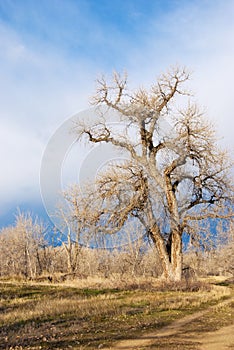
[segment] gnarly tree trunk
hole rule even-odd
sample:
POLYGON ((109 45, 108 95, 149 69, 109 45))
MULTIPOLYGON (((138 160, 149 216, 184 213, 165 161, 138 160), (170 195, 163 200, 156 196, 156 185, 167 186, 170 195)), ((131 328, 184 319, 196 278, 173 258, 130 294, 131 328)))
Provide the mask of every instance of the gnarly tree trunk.
POLYGON ((150 235, 157 249, 162 265, 163 272, 161 278, 169 282, 176 281, 181 281, 182 275, 182 242, 181 235, 179 230, 172 232, 170 236, 166 245, 160 234, 158 229, 155 224, 150 231, 150 235))
POLYGON ((172 233, 171 250, 171 260, 170 265, 171 263, 170 273, 172 274, 169 279, 175 281, 180 281, 182 277, 182 242, 181 233, 180 235, 179 231, 175 231, 172 233))

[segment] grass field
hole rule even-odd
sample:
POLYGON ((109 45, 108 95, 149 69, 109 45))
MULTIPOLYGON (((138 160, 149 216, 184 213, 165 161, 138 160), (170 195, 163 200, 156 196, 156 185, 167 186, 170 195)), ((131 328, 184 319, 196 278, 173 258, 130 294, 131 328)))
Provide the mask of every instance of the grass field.
MULTIPOLYGON (((232 286, 210 284, 209 287, 201 285, 199 290, 195 291, 162 291, 154 286, 146 288, 102 289, 81 289, 76 286, 43 284, 0 282, 0 349, 97 349, 107 346, 120 339, 133 338, 141 333, 159 329, 177 319, 208 307, 234 295, 232 286)), ((230 324, 234 314, 226 311, 217 312, 217 317, 212 317, 212 323, 205 318, 201 320, 201 324, 196 326, 201 329, 216 329, 220 326, 230 324)))

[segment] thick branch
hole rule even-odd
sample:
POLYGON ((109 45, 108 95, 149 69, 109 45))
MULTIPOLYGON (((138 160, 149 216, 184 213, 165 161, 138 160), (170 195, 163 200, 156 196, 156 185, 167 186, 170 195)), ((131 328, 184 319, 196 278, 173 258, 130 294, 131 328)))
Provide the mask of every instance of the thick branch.
POLYGON ((208 214, 192 215, 188 215, 184 217, 183 222, 183 226, 185 226, 188 220, 189 221, 199 221, 209 219, 228 219, 233 218, 234 214, 232 213, 225 214, 211 213, 206 213, 208 214))

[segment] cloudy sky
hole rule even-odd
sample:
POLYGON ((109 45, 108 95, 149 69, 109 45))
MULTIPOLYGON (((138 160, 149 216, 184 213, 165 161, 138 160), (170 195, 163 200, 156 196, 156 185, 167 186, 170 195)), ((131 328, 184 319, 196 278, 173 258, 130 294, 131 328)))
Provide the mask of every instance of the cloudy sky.
POLYGON ((208 115, 216 125, 224 146, 233 150, 234 111, 233 94, 234 68, 234 0, 228 0, 71 0, 0 0, 0 138, 1 142, 0 153, 1 168, 0 177, 0 226, 13 219, 13 213, 16 207, 41 208, 39 181, 40 165, 43 152, 51 136, 64 120, 89 107, 89 99, 94 91, 96 77, 103 73, 107 75, 114 70, 128 72, 131 86, 148 85, 163 71, 173 64, 185 65, 193 72, 191 86, 200 105, 206 108, 208 115))

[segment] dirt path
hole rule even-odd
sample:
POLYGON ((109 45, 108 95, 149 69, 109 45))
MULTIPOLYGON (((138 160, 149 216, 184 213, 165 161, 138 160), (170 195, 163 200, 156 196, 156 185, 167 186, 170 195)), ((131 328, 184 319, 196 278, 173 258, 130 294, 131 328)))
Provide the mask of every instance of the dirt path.
MULTIPOLYGON (((143 350, 147 348, 145 347, 150 347, 150 349, 158 349, 161 347, 154 347, 153 344, 156 344, 160 339, 178 334, 182 330, 184 325, 188 324, 193 321, 200 318, 205 315, 211 311, 229 304, 234 301, 234 298, 231 298, 216 305, 212 306, 205 310, 200 311, 176 321, 171 324, 156 331, 142 335, 138 338, 133 339, 123 340, 115 344, 111 347, 105 349, 110 349, 123 350, 134 349, 143 350)), ((234 323, 233 325, 221 328, 217 331, 198 334, 195 329, 189 336, 189 340, 195 344, 198 344, 193 349, 206 350, 215 350, 234 349, 234 323)), ((181 345, 183 344, 183 334, 180 338, 181 345)), ((188 336, 184 336, 185 343, 188 340, 188 336)), ((178 349, 183 349, 183 347, 178 347, 178 349)))
POLYGON ((192 340, 201 342, 201 346, 198 348, 201 350, 217 350, 234 349, 234 325, 224 327, 215 332, 212 332, 203 334, 202 339, 198 337, 197 338, 193 338, 192 340))

